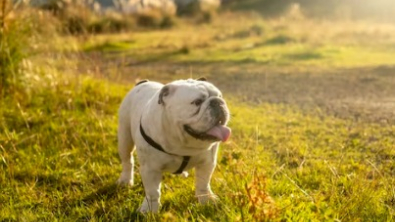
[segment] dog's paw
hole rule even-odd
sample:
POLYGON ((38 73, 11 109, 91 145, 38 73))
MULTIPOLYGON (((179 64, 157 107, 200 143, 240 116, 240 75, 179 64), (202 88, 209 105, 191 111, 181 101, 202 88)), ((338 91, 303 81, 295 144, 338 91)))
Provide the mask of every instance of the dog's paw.
POLYGON ((212 193, 208 193, 210 194, 203 194, 197 195, 198 201, 200 204, 215 203, 218 201, 218 197, 214 194, 212 193))
POLYGON ((128 186, 133 186, 134 184, 134 182, 132 178, 130 177, 126 177, 122 176, 117 180, 117 184, 119 185, 128 186))
POLYGON ((147 201, 147 199, 145 199, 142 204, 138 210, 139 212, 144 214, 147 213, 158 213, 159 211, 159 207, 160 205, 158 201, 147 201))
POLYGON ((183 171, 180 175, 185 178, 186 178, 190 175, 189 174, 187 171, 183 171))

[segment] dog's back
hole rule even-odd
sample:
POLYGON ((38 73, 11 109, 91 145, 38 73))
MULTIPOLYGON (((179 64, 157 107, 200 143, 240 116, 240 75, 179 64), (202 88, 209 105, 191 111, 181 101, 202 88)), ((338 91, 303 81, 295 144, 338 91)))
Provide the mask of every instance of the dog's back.
MULTIPOLYGON (((138 122, 145 107, 150 100, 155 99, 155 94, 159 92, 159 91, 163 86, 163 84, 155 82, 147 81, 137 83, 135 87, 131 90, 128 93, 123 100, 120 106, 119 111, 119 127, 130 127, 130 122, 138 122)), ((128 131, 132 133, 133 129, 128 129, 128 131)))

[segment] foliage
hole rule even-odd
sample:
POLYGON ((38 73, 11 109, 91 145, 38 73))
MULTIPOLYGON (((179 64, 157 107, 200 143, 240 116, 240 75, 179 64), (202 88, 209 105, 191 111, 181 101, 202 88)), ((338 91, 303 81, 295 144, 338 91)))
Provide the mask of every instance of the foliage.
POLYGON ((175 19, 173 16, 169 15, 165 15, 157 11, 153 11, 142 13, 135 16, 136 21, 138 25, 142 27, 161 28, 168 28, 173 26, 176 24, 175 19))
POLYGON ((11 1, 6 0, 2 0, 0 6, 0 82, 0 98, 15 92, 17 88, 21 88, 23 84, 22 71, 22 64, 27 55, 27 50, 26 46, 29 42, 29 37, 33 34, 29 18, 24 15, 15 15, 11 1), (14 18, 18 16, 20 18, 14 18))
POLYGON ((158 10, 153 9, 146 12, 133 15, 127 15, 122 13, 122 12, 109 9, 103 11, 95 1, 86 0, 82 1, 53 0, 39 6, 43 9, 52 12, 55 17, 61 22, 61 30, 66 33, 73 34, 120 32, 135 29, 137 25, 142 27, 159 28, 165 28, 172 27, 175 23, 174 17, 165 13, 163 13, 158 10))
POLYGON ((128 16, 122 15, 120 13, 108 11, 105 15, 96 18, 85 27, 86 31, 90 33, 114 33, 121 32, 133 29, 136 25, 136 21, 128 16))

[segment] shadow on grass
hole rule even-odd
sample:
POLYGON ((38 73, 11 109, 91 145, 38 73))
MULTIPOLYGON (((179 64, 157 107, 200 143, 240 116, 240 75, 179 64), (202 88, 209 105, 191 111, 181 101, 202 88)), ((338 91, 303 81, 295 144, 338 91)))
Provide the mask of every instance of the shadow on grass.
POLYGON ((40 187, 45 186, 53 188, 53 189, 62 190, 71 186, 78 186, 78 187, 82 186, 82 183, 71 179, 66 179, 63 175, 59 174, 40 173, 36 173, 21 171, 23 172, 18 172, 13 175, 13 179, 22 183, 26 183, 33 182, 35 183, 35 186, 40 187))
MULTIPOLYGON (((114 205, 117 205, 122 208, 123 213, 124 217, 121 219, 124 221, 146 221, 146 216, 142 214, 137 211, 137 207, 128 206, 127 202, 131 199, 136 199, 140 202, 139 198, 133 198, 133 196, 129 195, 129 191, 142 196, 142 185, 138 185, 131 187, 124 186, 120 186, 116 184, 108 184, 87 195, 83 198, 75 202, 77 205, 82 203, 85 205, 90 205, 96 203, 104 202, 108 206, 104 208, 98 207, 94 213, 94 217, 99 219, 101 218, 106 220, 111 218, 116 215, 110 215, 106 210, 113 208, 118 208, 114 205)), ((137 205, 140 203, 136 203, 132 205, 137 205)), ((119 220, 114 218, 112 219, 119 220)))
MULTIPOLYGON (((136 211, 140 200, 139 196, 143 196, 143 191, 142 186, 138 184, 132 187, 120 186, 114 183, 109 184, 106 184, 91 192, 82 197, 64 201, 61 205, 56 208, 61 209, 65 209, 63 214, 69 215, 73 215, 75 209, 82 207, 86 207, 94 209, 93 214, 87 216, 102 220, 119 220, 118 216, 122 215, 122 221, 144 221, 145 216, 136 211), (130 200, 138 200, 138 202, 132 201, 131 203, 130 200)), ((82 216, 86 218, 86 215, 82 216)))
POLYGON ((102 200, 106 200, 110 199, 115 198, 120 191, 126 189, 126 187, 122 187, 117 185, 118 184, 108 184, 104 186, 99 188, 93 192, 87 195, 80 200, 78 200, 78 202, 82 202, 85 204, 90 204, 94 202, 102 200))

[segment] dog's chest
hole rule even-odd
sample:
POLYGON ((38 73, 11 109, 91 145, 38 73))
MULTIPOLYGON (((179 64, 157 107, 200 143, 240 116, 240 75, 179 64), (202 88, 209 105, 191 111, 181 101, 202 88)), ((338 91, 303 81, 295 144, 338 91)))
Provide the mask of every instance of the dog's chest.
POLYGON ((198 155, 200 156, 191 156, 188 161, 187 159, 181 156, 172 156, 166 161, 164 163, 162 167, 162 171, 167 172, 174 173, 179 170, 182 169, 182 171, 187 171, 197 166, 198 165, 203 164, 207 161, 205 156, 198 155), (187 163, 182 163, 185 162, 187 163))
MULTIPOLYGON (((148 166, 153 169, 159 169, 163 172, 175 173, 178 169, 179 170, 185 160, 183 156, 178 156, 164 153, 155 149, 151 147, 145 147, 137 150, 138 159, 140 163, 140 165, 144 165, 148 166)), ((187 163, 183 169, 183 171, 187 171, 199 165, 209 163, 213 160, 212 151, 208 151, 198 155, 191 156, 187 163)))

